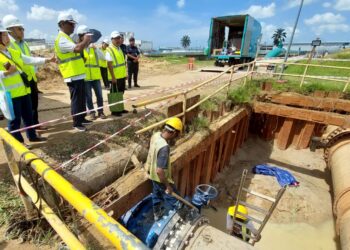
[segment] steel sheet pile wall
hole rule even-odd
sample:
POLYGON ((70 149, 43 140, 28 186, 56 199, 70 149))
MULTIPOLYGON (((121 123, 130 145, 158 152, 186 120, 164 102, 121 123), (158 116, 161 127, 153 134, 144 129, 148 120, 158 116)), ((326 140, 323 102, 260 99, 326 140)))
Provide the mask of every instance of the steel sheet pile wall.
POLYGON ((210 129, 210 133, 206 136, 199 139, 197 144, 193 145, 193 137, 190 142, 185 142, 181 147, 180 152, 176 152, 172 158, 174 166, 173 175, 179 189, 182 195, 192 195, 196 186, 200 184, 209 183, 214 180, 216 174, 229 164, 230 158, 247 138, 248 134, 250 111, 244 108, 234 113, 229 115, 218 122, 215 126, 218 129, 210 129))

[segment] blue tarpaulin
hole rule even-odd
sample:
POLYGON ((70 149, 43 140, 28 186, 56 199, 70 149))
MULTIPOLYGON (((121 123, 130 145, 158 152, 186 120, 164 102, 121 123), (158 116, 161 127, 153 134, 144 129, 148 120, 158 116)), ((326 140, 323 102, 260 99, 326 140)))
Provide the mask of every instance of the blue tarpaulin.
POLYGON ((270 165, 258 165, 253 168, 253 173, 258 174, 273 176, 275 176, 280 185, 283 187, 287 185, 293 186, 297 186, 300 184, 299 183, 291 173, 286 170, 281 169, 281 168, 269 166, 270 165))

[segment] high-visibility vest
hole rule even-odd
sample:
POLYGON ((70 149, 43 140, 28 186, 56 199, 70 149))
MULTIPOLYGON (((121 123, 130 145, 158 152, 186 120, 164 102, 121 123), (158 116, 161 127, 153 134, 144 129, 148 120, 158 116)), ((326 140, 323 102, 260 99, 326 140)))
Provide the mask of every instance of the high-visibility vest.
MULTIPOLYGON (((146 169, 149 173, 149 178, 154 181, 160 182, 160 180, 157 173, 157 158, 159 150, 165 146, 169 146, 165 139, 161 136, 161 132, 157 132, 151 137, 150 147, 146 163, 146 169)), ((167 169, 164 169, 165 175, 165 177, 169 183, 175 183, 172 179, 172 172, 170 160, 169 158, 167 169)))
POLYGON ((95 80, 99 80, 102 78, 100 69, 98 56, 95 49, 91 48, 90 48, 88 53, 87 50, 84 50, 84 54, 86 71, 86 75, 85 80, 90 81, 95 80))
MULTIPOLYGON (((16 41, 11 41, 11 45, 10 43, 11 48, 12 48, 23 54, 27 56, 31 56, 31 53, 28 45, 27 42, 23 41, 23 44, 24 52, 21 48, 17 43, 16 41)), ((37 81, 37 80, 35 68, 33 65, 24 65, 23 67, 23 71, 27 74, 29 82, 30 81, 33 79, 36 83, 37 81)))
MULTIPOLYGON (((126 77, 126 71, 125 58, 123 53, 121 49, 119 47, 119 49, 112 45, 107 48, 107 49, 111 56, 112 56, 113 62, 113 69, 114 75, 116 79, 121 79, 126 77)), ((111 80, 112 78, 110 73, 108 70, 108 79, 111 80)))
POLYGON ((62 32, 59 32, 58 36, 56 38, 55 43, 55 47, 54 45, 56 55, 58 60, 59 69, 64 79, 76 76, 85 74, 85 66, 84 61, 80 54, 72 52, 64 53, 61 52, 59 46, 59 41, 61 37, 64 37, 70 41, 74 43, 74 41, 66 34, 62 32))
MULTIPOLYGON (((102 59, 103 58, 99 58, 99 63, 100 67, 107 68, 107 61, 102 59)), ((102 52, 105 56, 106 54, 106 49, 101 49, 102 52)))
MULTIPOLYGON (((24 96, 30 93, 25 86, 21 77, 19 71, 16 71, 16 72, 10 75, 4 77, 2 80, 6 89, 6 90, 10 92, 12 98, 14 98, 24 96)), ((21 57, 21 53, 16 50, 9 48, 8 50, 11 55, 11 57, 12 61, 8 59, 7 57, 0 53, 0 71, 7 71, 4 66, 5 63, 5 66, 8 62, 13 65, 17 67, 17 70, 20 70, 13 62, 13 61, 16 62, 21 68, 23 65, 23 61, 21 57)))

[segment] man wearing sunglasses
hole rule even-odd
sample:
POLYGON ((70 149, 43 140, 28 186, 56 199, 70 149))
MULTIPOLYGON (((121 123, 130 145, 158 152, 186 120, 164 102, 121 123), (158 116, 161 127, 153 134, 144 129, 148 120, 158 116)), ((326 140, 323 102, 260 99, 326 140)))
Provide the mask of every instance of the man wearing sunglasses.
MULTIPOLYGON (((85 84, 84 80, 86 76, 85 73, 86 72, 84 60, 81 56, 81 52, 88 46, 91 40, 91 34, 85 34, 82 38, 81 42, 75 43, 70 36, 74 32, 75 26, 77 23, 73 18, 73 16, 67 13, 61 13, 58 17, 58 25, 60 29, 59 33, 55 41, 55 51, 58 61, 59 69, 66 83, 69 88, 71 100, 71 115, 87 111, 86 110, 85 84)), ((86 131, 86 127, 84 126, 92 123, 91 121, 85 119, 85 113, 73 117, 73 128, 79 131, 86 131)))

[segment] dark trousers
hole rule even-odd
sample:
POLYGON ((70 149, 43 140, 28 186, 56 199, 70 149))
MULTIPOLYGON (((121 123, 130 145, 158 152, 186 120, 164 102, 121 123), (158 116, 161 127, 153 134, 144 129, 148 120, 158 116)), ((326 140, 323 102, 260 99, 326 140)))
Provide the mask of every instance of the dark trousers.
POLYGON ((38 116, 38 101, 39 95, 38 90, 37 83, 33 78, 30 82, 31 94, 32 111, 33 115, 33 122, 34 124, 38 124, 39 123, 38 116))
POLYGON ((101 74, 103 82, 105 87, 108 88, 110 87, 110 84, 108 80, 108 69, 103 67, 100 67, 101 74))
MULTIPOLYGON (((71 113, 72 115, 86 111, 86 106, 85 87, 85 83, 84 79, 80 79, 82 80, 77 80, 70 82, 67 83, 68 87, 69 87, 71 103, 71 113)), ((85 114, 84 114, 73 117, 73 127, 80 126, 82 126, 82 123, 85 119, 85 114)))
MULTIPOLYGON (((172 195, 168 194, 165 192, 166 188, 164 184, 154 181, 152 181, 153 188, 152 191, 152 201, 154 214, 160 211, 163 203, 164 201, 171 209, 175 209, 179 208, 180 204, 178 200, 174 197, 172 195)), ((176 185, 171 184, 172 187, 174 192, 178 194, 178 192, 175 186, 176 185)))
POLYGON ((111 86, 110 93, 119 92, 123 92, 124 94, 125 90, 126 78, 122 78, 120 79, 116 79, 116 84, 114 84, 111 82, 110 81, 111 86))
POLYGON ((134 86, 138 85, 137 84, 137 82, 139 67, 139 63, 131 62, 133 61, 129 61, 127 62, 128 66, 128 86, 131 87, 132 76, 134 81, 134 86))
MULTIPOLYGON (((33 122, 33 117, 31 99, 30 95, 29 94, 24 96, 18 97, 12 99, 15 117, 15 119, 11 121, 8 122, 8 128, 10 132, 19 129, 21 126, 21 119, 22 119, 25 127, 31 126, 34 125, 33 122)), ((35 129, 27 129, 26 132, 27 138, 31 140, 36 138, 37 137, 35 131, 35 129)), ((24 140, 20 132, 17 132, 12 135, 20 142, 24 142, 24 140)))
MULTIPOLYGON (((87 81, 85 82, 86 92, 86 103, 89 110, 93 110, 94 108, 92 94, 92 89, 94 90, 97 101, 97 106, 99 107, 103 107, 103 103, 102 90, 100 80, 95 80, 91 81, 87 81)), ((102 114, 103 112, 103 108, 102 108, 98 110, 98 114, 102 114)), ((91 113, 95 113, 95 111, 91 111, 91 113)))

